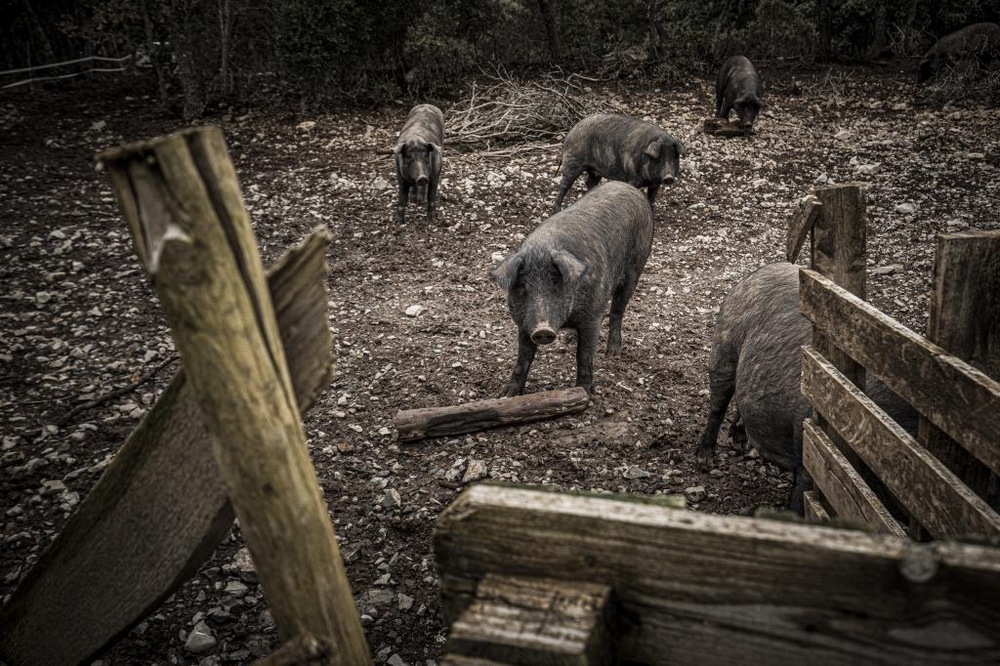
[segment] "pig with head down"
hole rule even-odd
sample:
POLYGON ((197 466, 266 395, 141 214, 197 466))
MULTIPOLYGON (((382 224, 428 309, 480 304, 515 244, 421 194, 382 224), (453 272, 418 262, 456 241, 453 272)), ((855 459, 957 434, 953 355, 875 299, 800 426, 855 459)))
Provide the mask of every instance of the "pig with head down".
POLYGON ((765 106, 761 97, 762 91, 760 77, 750 60, 743 56, 733 56, 726 61, 721 68, 716 83, 716 117, 728 120, 731 111, 735 110, 744 132, 749 134, 761 110, 765 106))
POLYGON ((641 192, 629 184, 610 181, 588 193, 572 205, 544 221, 524 239, 516 251, 505 258, 490 274, 490 279, 507 293, 509 312, 518 329, 518 352, 516 364, 504 392, 507 397, 522 394, 538 346, 551 344, 562 327, 577 331, 577 366, 576 385, 593 392, 593 362, 601 324, 610 304, 607 355, 616 356, 622 351, 621 325, 624 313, 652 247, 653 231, 652 209, 641 192))
POLYGON ((661 185, 674 183, 680 168, 680 158, 684 153, 684 147, 661 128, 641 120, 618 114, 594 114, 583 119, 572 128, 564 140, 561 157, 562 178, 554 209, 560 210, 565 196, 581 173, 587 172, 586 186, 589 191, 603 179, 627 182, 637 188, 646 188, 648 201, 652 204, 661 185))
MULTIPOLYGON (((745 436, 763 458, 793 472, 794 480, 787 506, 801 515, 803 511, 803 493, 812 487, 812 479, 803 466, 802 450, 803 422, 811 413, 811 407, 801 391, 802 346, 812 342, 812 324, 799 310, 799 268, 791 263, 776 263, 763 266, 743 279, 727 294, 719 310, 708 368, 710 396, 709 415, 700 439, 697 455, 704 467, 711 467, 716 448, 716 439, 731 400, 738 410, 732 434, 745 436)), ((867 377, 866 393, 895 420, 910 432, 916 432, 917 413, 876 378, 867 377)))
POLYGON ((418 203, 426 203, 427 222, 432 223, 435 218, 436 199, 442 163, 441 156, 444 132, 444 121, 442 111, 431 104, 421 104, 411 110, 401 131, 394 151, 398 183, 398 199, 396 211, 396 222, 404 223, 405 210, 410 193, 415 194, 418 203))

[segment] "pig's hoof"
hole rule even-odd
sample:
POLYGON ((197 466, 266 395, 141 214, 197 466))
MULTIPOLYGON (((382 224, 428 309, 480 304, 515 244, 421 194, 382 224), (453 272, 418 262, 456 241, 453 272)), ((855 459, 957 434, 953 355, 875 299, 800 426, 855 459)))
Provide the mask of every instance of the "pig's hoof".
POLYGON ((715 452, 714 448, 700 446, 696 452, 696 459, 702 471, 706 471, 710 469, 714 466, 714 462, 715 452))
POLYGON ((622 343, 613 344, 609 342, 607 349, 606 355, 612 357, 616 357, 621 355, 622 351, 622 343))
POLYGON ((523 394, 523 389, 515 384, 509 384, 505 389, 501 397, 513 397, 523 394))

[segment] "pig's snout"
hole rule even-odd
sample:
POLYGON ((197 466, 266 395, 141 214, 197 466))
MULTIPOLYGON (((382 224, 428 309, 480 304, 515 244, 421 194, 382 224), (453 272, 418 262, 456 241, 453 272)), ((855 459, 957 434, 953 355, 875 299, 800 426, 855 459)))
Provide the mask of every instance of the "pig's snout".
POLYGON ((547 345, 553 343, 556 337, 556 331, 547 323, 537 325, 530 337, 533 342, 538 345, 547 345))
POLYGON ((666 185, 670 185, 674 183, 675 181, 675 176, 671 174, 668 174, 663 177, 662 182, 662 183, 666 185))
POLYGON ((428 182, 428 176, 425 174, 420 174, 416 179, 416 183, 419 185, 426 185, 428 182))

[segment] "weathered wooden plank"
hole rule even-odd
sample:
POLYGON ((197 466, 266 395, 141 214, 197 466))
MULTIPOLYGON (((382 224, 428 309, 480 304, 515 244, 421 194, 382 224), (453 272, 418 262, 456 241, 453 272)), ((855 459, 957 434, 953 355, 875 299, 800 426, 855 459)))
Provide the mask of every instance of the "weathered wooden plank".
POLYGON ((905 538, 906 533, 848 460, 823 431, 810 419, 803 424, 803 464, 827 501, 839 517, 868 524, 877 531, 905 538))
POLYGON ((834 426, 839 434, 928 532, 937 538, 961 535, 1000 535, 1000 516, 938 460, 928 452, 815 350, 804 346, 803 359, 802 390, 814 408, 834 426))
POLYGON ((448 643, 445 649, 447 653, 488 659, 503 663, 583 666, 613 663, 614 648, 610 628, 610 586, 584 582, 571 582, 548 579, 511 577, 488 574, 479 584, 473 601, 452 624, 448 643))
POLYGON ((480 400, 452 406, 400 410, 392 420, 401 441, 412 441, 434 436, 448 436, 490 428, 524 423, 582 412, 589 406, 590 402, 586 389, 579 387, 567 389, 547 391, 507 398, 480 400))
POLYGON ((801 199, 798 203, 788 230, 786 242, 786 260, 790 263, 796 263, 802 247, 820 214, 822 209, 822 205, 816 196, 811 194, 801 199))
MULTIPOLYGON (((0 615, 0 655, 11 663, 43 665, 84 662, 155 608, 194 573, 229 532, 234 516, 211 450, 211 443, 183 370, 177 374, 129 438, 55 540, 23 580, 0 615)), ((331 235, 324 229, 313 233, 303 244, 290 250, 269 272, 268 281, 300 411, 306 411, 329 382, 334 370, 333 346, 328 321, 325 258, 331 235)))
POLYGON ((822 276, 804 269, 800 273, 801 312, 836 340, 838 344, 879 378, 893 391, 994 471, 1000 473, 1000 447, 997 442, 1000 431, 1000 383, 921 337, 870 305, 853 296, 822 276))
POLYGON ((483 658, 469 657, 462 655, 446 654, 442 659, 441 666, 515 666, 483 658))
MULTIPOLYGON (((815 195, 821 204, 820 213, 813 224, 813 230, 810 267, 836 284, 863 300, 866 296, 866 242, 867 228, 866 205, 863 183, 846 183, 814 189, 815 195)), ((814 329, 813 345, 856 385, 865 387, 865 374, 864 367, 829 340, 824 331, 814 329)))
POLYGON ((439 518, 433 537, 446 620, 453 622, 471 602, 476 582, 489 573, 589 581, 610 585, 630 628, 618 636, 621 660, 650 664, 771 664, 780 663, 979 664, 1000 661, 1000 608, 994 602, 1000 593, 1000 550, 984 546, 950 543, 918 544, 887 535, 762 519, 710 515, 601 497, 573 496, 527 489, 480 484, 464 492, 439 518))
POLYGON ((804 515, 807 521, 813 522, 824 523, 829 522, 831 518, 829 514, 818 497, 816 491, 806 491, 803 493, 804 515))
MULTIPOLYGON (((927 338, 948 352, 995 379, 1000 380, 1000 232, 971 231, 955 234, 939 235, 938 239, 927 338)), ((980 496, 986 497, 990 476, 989 469, 923 416, 918 428, 918 440, 980 496)))
POLYGON ((335 645, 331 660, 336 664, 365 664, 371 662, 329 515, 308 452, 274 315, 250 222, 220 128, 204 125, 151 141, 135 144, 101 155, 107 170, 118 175, 116 196, 132 202, 123 208, 136 214, 126 219, 137 244, 147 248, 144 267, 151 276, 211 440, 218 467, 260 577, 279 635, 287 639, 306 633, 335 645))

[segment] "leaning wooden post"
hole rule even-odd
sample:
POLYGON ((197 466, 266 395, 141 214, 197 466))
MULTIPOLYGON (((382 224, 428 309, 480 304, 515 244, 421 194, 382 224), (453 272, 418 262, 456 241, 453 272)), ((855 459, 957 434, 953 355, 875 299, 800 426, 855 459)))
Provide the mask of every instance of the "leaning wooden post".
POLYGON ((331 664, 371 664, 335 537, 307 449, 263 271, 235 173, 220 128, 206 126, 108 152, 102 156, 133 237, 134 247, 151 277, 211 437, 216 460, 257 569, 280 635, 286 640, 306 633, 335 646, 331 664))
MULTIPOLYGON (((928 339, 993 378, 1000 379, 1000 232, 969 231, 938 236, 936 258, 927 335, 928 339)), ((921 415, 918 430, 918 439, 924 445, 975 492, 985 498, 990 477, 989 469, 972 455, 921 415)))

